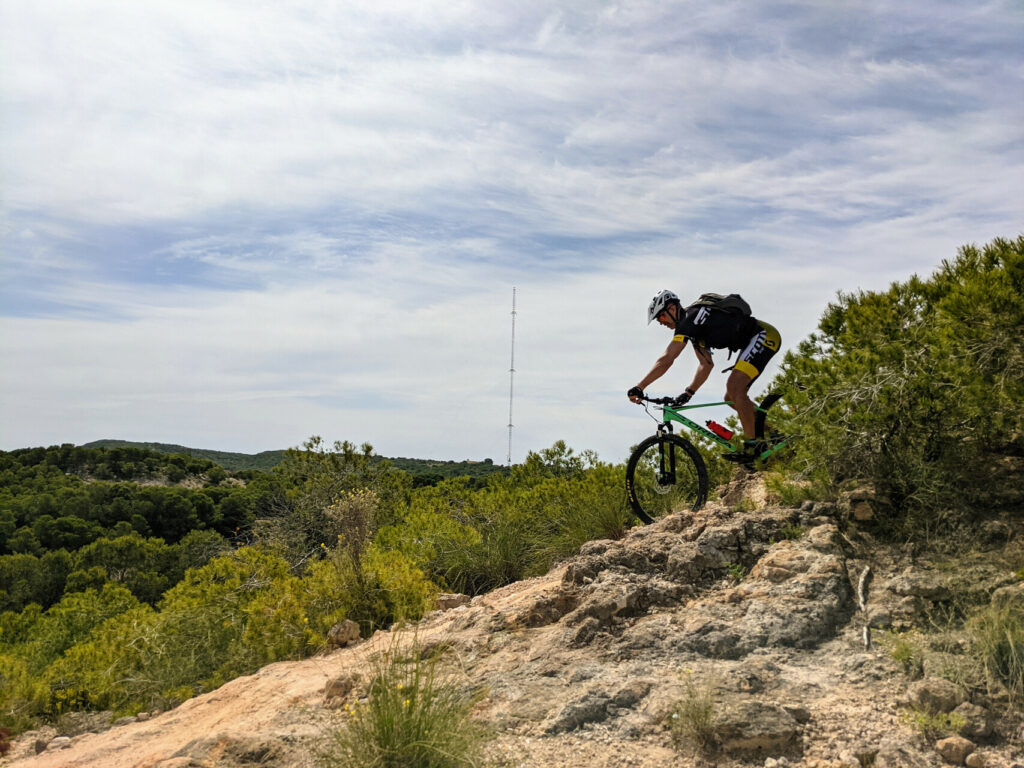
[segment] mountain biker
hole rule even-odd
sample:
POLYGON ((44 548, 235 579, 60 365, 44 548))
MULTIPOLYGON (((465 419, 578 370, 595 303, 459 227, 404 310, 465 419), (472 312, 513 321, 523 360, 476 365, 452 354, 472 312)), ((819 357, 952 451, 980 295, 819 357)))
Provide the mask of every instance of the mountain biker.
POLYGON ((712 349, 727 349, 739 352, 739 358, 733 366, 726 384, 725 399, 737 413, 746 437, 745 448, 748 453, 759 454, 765 447, 756 443, 754 405, 747 394, 751 384, 760 376, 768 362, 780 348, 781 336, 773 326, 748 314, 722 311, 701 303, 683 307, 677 295, 665 289, 654 297, 648 309, 648 324, 654 320, 675 331, 672 340, 647 374, 626 394, 633 403, 640 403, 646 387, 666 373, 691 339, 698 366, 691 383, 675 400, 678 405, 687 403, 707 379, 714 367, 712 349))

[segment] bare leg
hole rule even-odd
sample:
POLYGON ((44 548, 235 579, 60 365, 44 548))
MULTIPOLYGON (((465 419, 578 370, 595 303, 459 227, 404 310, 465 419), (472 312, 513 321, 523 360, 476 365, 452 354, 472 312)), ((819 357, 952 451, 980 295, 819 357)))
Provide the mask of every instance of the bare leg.
POLYGON ((741 371, 733 370, 727 381, 725 399, 731 403, 731 407, 737 412, 744 432, 747 438, 751 439, 755 438, 755 407, 748 395, 747 390, 753 380, 749 375, 741 371))

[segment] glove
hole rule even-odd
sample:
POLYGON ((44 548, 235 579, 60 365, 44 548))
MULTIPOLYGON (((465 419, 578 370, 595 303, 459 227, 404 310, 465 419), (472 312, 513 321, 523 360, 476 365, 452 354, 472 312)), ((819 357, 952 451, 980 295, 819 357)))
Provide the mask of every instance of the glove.
POLYGON ((685 391, 675 398, 674 405, 683 405, 689 402, 695 393, 694 393, 687 389, 685 391))
POLYGON ((635 386, 628 390, 627 395, 628 398, 634 398, 632 397, 643 398, 644 396, 644 391, 639 387, 635 386))

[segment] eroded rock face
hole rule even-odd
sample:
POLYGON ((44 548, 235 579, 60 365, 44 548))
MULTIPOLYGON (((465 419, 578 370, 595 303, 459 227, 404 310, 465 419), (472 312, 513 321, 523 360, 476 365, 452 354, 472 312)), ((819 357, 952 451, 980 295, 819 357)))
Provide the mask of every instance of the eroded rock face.
MULTIPOLYGON (((736 587, 726 590, 709 590, 701 584, 710 575, 721 574, 722 557, 710 556, 709 552, 723 552, 719 547, 677 546, 669 560, 670 574, 681 588, 675 591, 663 590, 655 596, 664 604, 676 601, 680 608, 675 615, 676 630, 667 640, 677 651, 694 653, 712 658, 738 659, 760 648, 781 647, 812 648, 831 637, 854 610, 852 590, 834 525, 822 525, 798 540, 775 543, 736 587), (692 596, 697 598, 686 602, 683 598, 692 596)), ((751 540, 725 539, 727 556, 743 558, 751 540), (731 542, 741 541, 738 550, 731 542)), ((587 611, 585 600, 579 611, 587 611)))
POLYGON ((485 620, 493 630, 505 627, 537 627, 560 621, 566 628, 564 640, 576 648, 593 642, 603 633, 629 633, 629 621, 657 609, 674 613, 673 624, 653 642, 667 644, 678 652, 690 652, 714 658, 737 659, 761 647, 812 648, 833 635, 853 610, 852 591, 837 527, 830 523, 816 525, 797 540, 773 541, 789 520, 777 513, 750 514, 710 525, 686 513, 656 526, 636 530, 622 541, 595 541, 582 546, 580 554, 565 566, 560 586, 531 593, 511 610, 490 616, 472 612, 460 620, 460 627, 485 620), (745 572, 749 566, 750 572, 733 589, 722 589, 732 575, 745 572))
POLYGON ((648 681, 638 680, 626 684, 614 690, 603 687, 594 687, 572 702, 561 709, 545 726, 544 731, 549 734, 570 731, 588 723, 601 722, 615 715, 621 710, 631 709, 649 693, 652 684, 648 681))

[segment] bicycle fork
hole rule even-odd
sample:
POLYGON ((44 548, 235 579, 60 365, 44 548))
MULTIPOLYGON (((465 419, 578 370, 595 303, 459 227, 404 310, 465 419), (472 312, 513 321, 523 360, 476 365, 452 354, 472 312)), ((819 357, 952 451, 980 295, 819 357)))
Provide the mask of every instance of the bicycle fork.
MULTIPOLYGON (((670 486, 675 485, 676 481, 675 474, 675 444, 667 440, 661 440, 659 443, 659 472, 657 481, 659 486, 670 486), (668 450, 668 467, 666 470, 666 446, 668 450)), ((663 437, 667 434, 671 434, 671 429, 661 428, 658 433, 663 437)))

